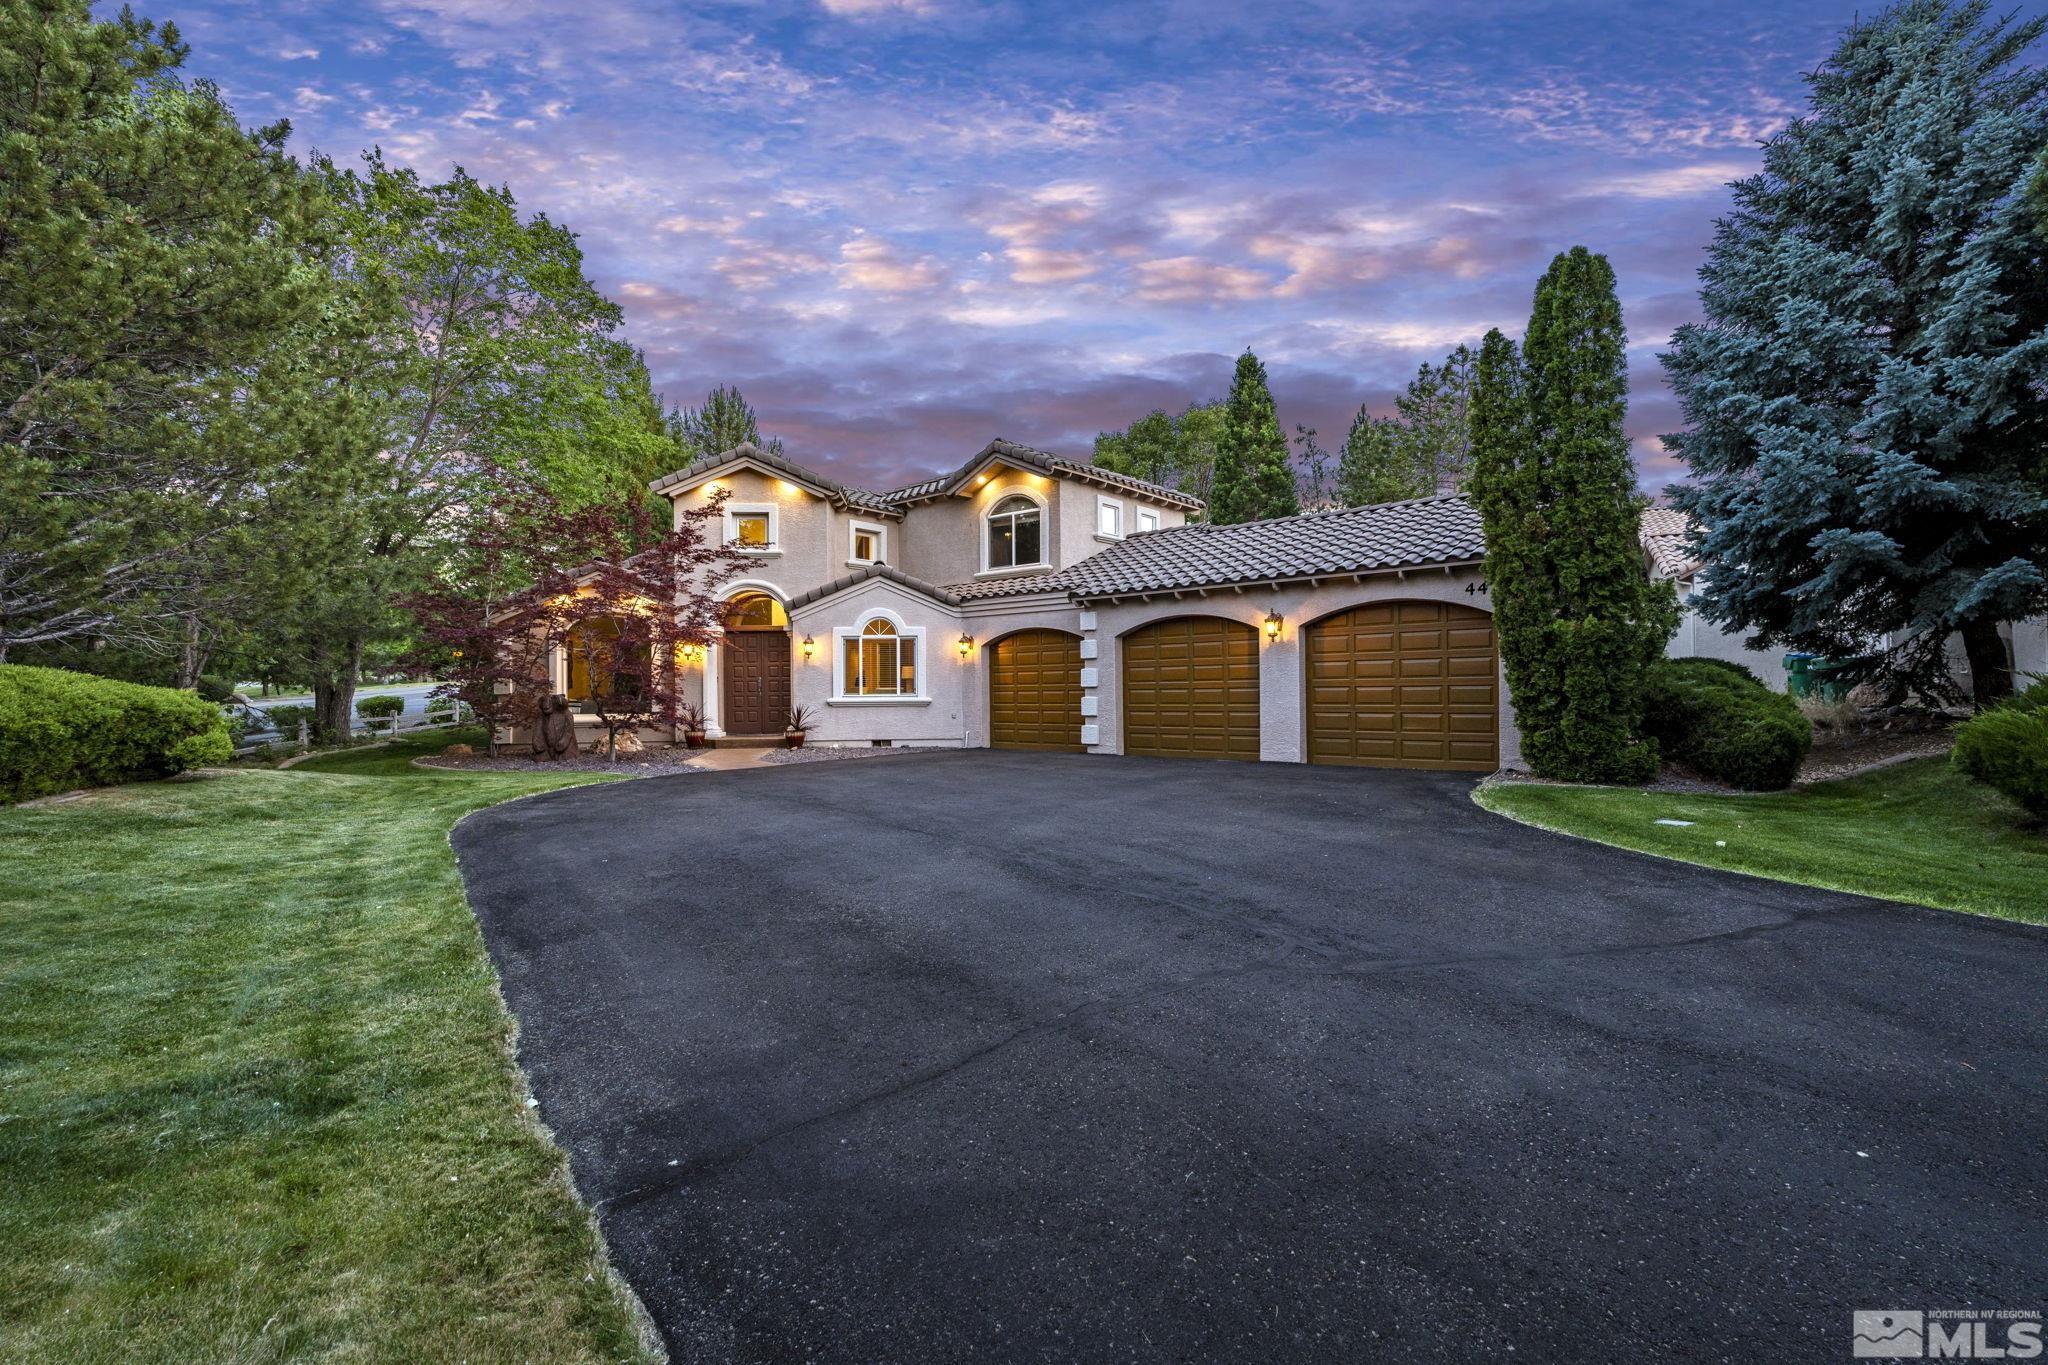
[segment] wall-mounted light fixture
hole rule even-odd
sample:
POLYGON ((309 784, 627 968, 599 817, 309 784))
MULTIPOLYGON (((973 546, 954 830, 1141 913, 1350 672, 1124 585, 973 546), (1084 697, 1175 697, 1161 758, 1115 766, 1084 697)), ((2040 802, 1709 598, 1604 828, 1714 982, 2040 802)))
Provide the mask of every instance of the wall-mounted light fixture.
POLYGON ((1275 610, 1266 617, 1264 623, 1269 642, 1278 640, 1284 623, 1280 614, 1275 610))
POLYGON ((812 659, 815 649, 815 642, 811 635, 807 634, 801 641, 801 649, 806 662, 812 659))
POLYGON ((683 661, 686 666, 701 663, 705 656, 705 648, 702 644, 694 643, 686 643, 680 648, 683 661))
POLYGON ((957 643, 960 656, 964 662, 972 652, 974 642, 973 637, 969 634, 963 632, 957 643))

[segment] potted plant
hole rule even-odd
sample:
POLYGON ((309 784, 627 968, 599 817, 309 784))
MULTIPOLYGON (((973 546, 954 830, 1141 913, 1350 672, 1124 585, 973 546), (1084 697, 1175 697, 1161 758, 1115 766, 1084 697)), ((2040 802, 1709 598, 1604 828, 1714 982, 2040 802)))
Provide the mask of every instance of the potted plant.
POLYGON ((699 708, 686 702, 677 708, 679 726, 683 731, 687 747, 691 749, 701 749, 706 745, 705 717, 699 708))
POLYGON ((812 719, 812 713, 809 707, 795 706, 789 713, 784 739, 787 748, 796 749, 803 747, 808 727, 812 719))

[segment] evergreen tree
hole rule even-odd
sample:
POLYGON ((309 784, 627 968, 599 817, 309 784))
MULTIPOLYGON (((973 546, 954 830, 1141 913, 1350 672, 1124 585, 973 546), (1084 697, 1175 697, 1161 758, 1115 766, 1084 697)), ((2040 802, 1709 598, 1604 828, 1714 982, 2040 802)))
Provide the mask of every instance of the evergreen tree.
POLYGON ((1673 499, 1698 522, 1708 571, 1698 600, 1713 619, 1750 631, 1757 646, 1790 645, 1858 662, 1852 672, 1892 691, 1952 692, 1943 650, 1950 634, 1960 632, 1980 704, 2012 687, 1998 625, 2048 609, 2048 279, 2028 180, 2048 136, 2048 72, 2019 64, 2048 21, 1991 19, 1988 3, 1915 0, 1853 27, 1809 81, 1810 112, 1766 143, 1761 173, 1735 185, 1735 210, 1720 222, 1702 274, 1704 323, 1679 328, 1664 362, 1691 430, 1666 438, 1694 477, 1673 499))
POLYGON ((1404 463, 1412 470, 1418 496, 1457 491, 1469 472, 1471 443, 1468 410, 1476 357, 1469 347, 1460 344, 1439 367, 1424 363, 1396 401, 1400 416, 1399 436, 1404 463))
POLYGON ((1572 781, 1643 781, 1657 771, 1658 746, 1640 733, 1644 677, 1678 624, 1672 586, 1645 575, 1637 533, 1642 506, 1623 428, 1627 388, 1624 332, 1611 268, 1605 258, 1577 247, 1556 257, 1539 283, 1520 366, 1507 339, 1489 332, 1477 361, 1471 420, 1475 461, 1470 491, 1484 523, 1488 553, 1486 569, 1502 656, 1527 761, 1541 775, 1572 781))
POLYGON ((323 222, 317 186, 282 151, 289 125, 244 131, 213 86, 178 78, 186 50, 173 26, 157 29, 127 13, 97 22, 85 0, 0 0, 0 466, 0 661, 12 647, 97 643, 167 655, 181 653, 197 599, 189 588, 203 571, 217 600, 244 599, 246 584, 224 594, 227 575, 199 569, 204 560, 233 569, 241 561, 220 552, 320 425, 288 418, 308 400, 311 382, 290 351, 299 329, 328 303, 321 272, 302 269, 302 253, 323 222))
POLYGON ((1292 515, 1300 510, 1286 439, 1280 427, 1264 367, 1249 349, 1238 359, 1218 448, 1209 517, 1212 522, 1223 524, 1292 515))
POLYGON ((1345 506, 1362 506, 1408 499, 1423 495, 1424 489, 1403 440, 1402 424, 1394 418, 1375 417, 1366 406, 1361 406, 1349 429, 1340 453, 1336 482, 1338 501, 1345 506))
POLYGON ((750 444, 767 453, 780 455, 785 447, 779 438, 763 440, 755 412, 736 386, 720 385, 710 392, 702 405, 691 411, 672 410, 668 419, 669 428, 693 457, 721 455, 741 444, 750 444))

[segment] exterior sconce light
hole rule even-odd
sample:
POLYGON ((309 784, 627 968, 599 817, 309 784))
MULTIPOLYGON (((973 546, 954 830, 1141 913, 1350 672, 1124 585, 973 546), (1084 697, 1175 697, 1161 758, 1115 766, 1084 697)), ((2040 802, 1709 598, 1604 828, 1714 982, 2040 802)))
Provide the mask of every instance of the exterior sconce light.
POLYGON ((1283 625, 1283 619, 1276 610, 1266 617, 1264 623, 1268 642, 1277 641, 1281 633, 1283 625))
POLYGON ((801 649, 806 662, 812 659, 815 649, 815 642, 811 635, 807 634, 801 641, 801 649))
POLYGON ((969 634, 963 632, 957 643, 961 659, 965 661, 971 654, 974 642, 973 637, 969 634))

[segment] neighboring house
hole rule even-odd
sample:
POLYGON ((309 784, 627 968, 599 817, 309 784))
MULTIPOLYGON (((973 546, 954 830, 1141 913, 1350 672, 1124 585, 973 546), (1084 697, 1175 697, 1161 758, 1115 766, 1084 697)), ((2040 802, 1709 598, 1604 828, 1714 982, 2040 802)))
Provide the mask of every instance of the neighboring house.
MULTIPOLYGON (((1695 602, 1704 566, 1688 547, 1692 525, 1684 513, 1672 508, 1652 507, 1644 510, 1639 535, 1651 574, 1674 581, 1683 611, 1680 627, 1666 648, 1668 657, 1713 657, 1747 665, 1765 685, 1783 691, 1787 679, 1782 650, 1766 651, 1748 647, 1742 632, 1728 630, 1703 615, 1695 602)), ((2001 626, 2016 684, 2024 688, 2032 677, 2048 675, 2048 618, 2034 618, 2001 626)), ((1969 684, 1969 666, 1958 636, 1949 645, 1951 672, 1967 692, 1969 684)))
MULTIPOLYGON (((1479 517, 1462 497, 1445 496, 1228 526, 1186 524, 1203 504, 1175 490, 997 439, 948 475, 882 494, 853 489, 783 457, 742 446, 653 482, 681 514, 724 491, 724 535, 754 562, 717 591, 736 605, 725 634, 692 663, 685 685, 715 739, 779 736, 792 705, 811 710, 810 744, 968 746, 1487 771, 1520 761, 1484 584, 1479 517)), ((552 660, 555 686, 572 694, 587 682, 572 657, 552 660)))

